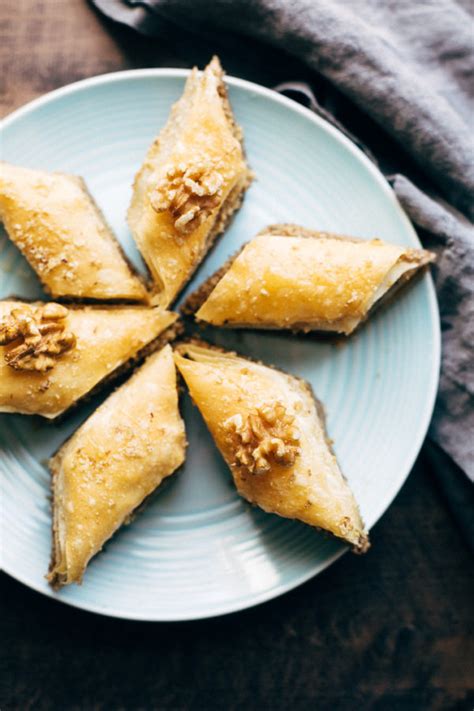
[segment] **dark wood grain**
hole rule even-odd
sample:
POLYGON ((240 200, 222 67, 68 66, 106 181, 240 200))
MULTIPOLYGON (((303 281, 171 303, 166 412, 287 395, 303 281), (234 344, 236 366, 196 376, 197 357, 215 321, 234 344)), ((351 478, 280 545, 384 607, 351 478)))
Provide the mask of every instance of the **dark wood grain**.
MULTIPOLYGON (((69 608, 36 594, 3 574, 1 578, 3 609, 0 625, 2 652, 0 703, 2 709, 241 709, 413 710, 473 709, 474 609, 474 579, 471 555, 432 475, 428 460, 422 456, 401 493, 372 533, 373 548, 365 557, 347 555, 319 577, 281 598, 254 609, 220 619, 182 624, 142 624, 107 619, 69 608)), ((0 57, 2 68, 1 110, 3 114, 44 92, 90 75, 132 67, 201 65, 217 50, 229 72, 269 85, 291 78, 311 78, 323 94, 324 83, 286 55, 236 38, 192 40, 170 35, 166 42, 141 37, 100 17, 82 0, 4 0, 0 5, 0 57)))

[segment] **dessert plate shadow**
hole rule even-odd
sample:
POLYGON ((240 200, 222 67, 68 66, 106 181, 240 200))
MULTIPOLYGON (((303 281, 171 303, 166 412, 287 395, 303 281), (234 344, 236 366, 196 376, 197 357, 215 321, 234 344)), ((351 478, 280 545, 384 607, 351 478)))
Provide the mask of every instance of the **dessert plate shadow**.
MULTIPOLYGON (((0 416, 0 454, 2 517, 2 569, 35 590, 77 607, 121 618, 156 621, 199 619, 237 611, 280 595, 322 571, 345 551, 346 547, 301 524, 265 514, 241 501, 196 409, 186 395, 183 405, 189 442, 186 465, 134 521, 120 531, 91 563, 82 584, 53 593, 44 579, 50 553, 49 477, 45 461, 91 411, 85 406, 58 426, 23 416, 0 416)), ((333 342, 271 333, 214 331, 214 342, 275 365, 307 379, 326 406, 328 427, 339 462, 359 503, 367 526, 372 527, 393 500, 409 473, 426 434, 437 389, 440 352, 439 318, 432 279, 425 274, 386 309, 382 310, 350 340, 333 342)), ((187 294, 218 268, 243 243, 269 223, 293 222, 312 228, 415 246, 420 242, 387 183, 370 161, 337 130, 304 108, 270 90, 229 77, 230 97, 238 122, 243 126, 248 160, 257 177, 232 225, 189 284, 187 294)), ((62 88, 34 101, 5 118, 2 128, 2 158, 29 167, 81 174, 129 256, 141 266, 125 220, 134 175, 151 141, 165 122, 172 103, 181 95, 187 71, 170 69, 148 69, 99 76, 62 88)), ((43 292, 24 259, 2 233, 0 237, 0 296, 39 297, 43 292)))

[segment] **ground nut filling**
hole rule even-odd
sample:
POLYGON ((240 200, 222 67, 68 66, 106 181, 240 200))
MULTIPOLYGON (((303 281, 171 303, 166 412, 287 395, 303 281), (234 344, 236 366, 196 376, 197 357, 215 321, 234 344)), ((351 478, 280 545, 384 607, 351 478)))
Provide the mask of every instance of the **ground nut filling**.
POLYGON ((42 373, 52 369, 62 354, 72 349, 76 344, 76 338, 74 334, 66 329, 66 318, 69 310, 60 304, 50 303, 40 306, 23 304, 12 311, 0 321, 0 346, 7 346, 4 355, 6 363, 15 370, 34 371, 42 373))
POLYGON ((224 422, 224 427, 227 432, 234 450, 236 463, 246 468, 250 473, 258 475, 268 472, 271 468, 272 463, 289 466, 293 464, 300 451, 298 430, 294 425, 294 417, 288 414, 284 406, 277 402, 255 408, 245 417, 239 414, 234 415, 224 422))
POLYGON ((184 235, 188 234, 197 229, 220 203, 222 198, 224 179, 222 174, 212 162, 206 161, 200 161, 190 165, 181 163, 168 169, 164 177, 151 194, 151 205, 157 213, 168 211, 174 219, 174 225, 178 232, 184 235))

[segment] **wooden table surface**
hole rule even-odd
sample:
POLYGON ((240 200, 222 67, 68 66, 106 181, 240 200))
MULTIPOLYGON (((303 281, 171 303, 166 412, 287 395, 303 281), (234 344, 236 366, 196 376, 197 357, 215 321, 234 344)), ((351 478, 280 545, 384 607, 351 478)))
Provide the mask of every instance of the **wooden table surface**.
MULTIPOLYGON (((173 624, 135 623, 104 618, 63 606, 32 591, 2 574, 3 611, 0 630, 2 649, 0 701, 1 709, 286 709, 377 710, 472 709, 474 705, 474 595, 472 558, 422 453, 402 492, 372 532, 373 547, 365 557, 346 555, 323 574, 277 600, 245 612, 209 621, 173 624)), ((102 18, 82 0, 3 0, 0 6, 1 109, 2 115, 43 93, 88 76, 132 67, 203 65, 214 51, 218 51, 228 72, 270 86, 282 80, 314 78, 297 62, 276 51, 234 38, 217 41, 170 35, 166 41, 141 37, 102 18)))

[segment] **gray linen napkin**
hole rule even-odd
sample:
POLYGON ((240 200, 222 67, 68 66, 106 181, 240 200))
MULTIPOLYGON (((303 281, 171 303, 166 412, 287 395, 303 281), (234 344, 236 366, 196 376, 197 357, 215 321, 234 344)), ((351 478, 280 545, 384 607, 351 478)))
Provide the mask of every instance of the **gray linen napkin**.
MULTIPOLYGON (((474 169, 473 120, 474 68, 472 3, 468 0, 344 0, 105 0, 93 0, 94 4, 107 15, 148 35, 168 36, 172 27, 209 35, 217 31, 253 37, 293 54, 325 78, 372 119, 412 157, 424 185, 432 183, 429 196, 404 175, 394 174, 390 181, 403 207, 419 229, 422 240, 439 255, 433 270, 440 304, 443 344, 442 375, 430 435, 474 481, 474 227, 470 221, 474 216, 474 169)), ((300 85, 309 97, 312 109, 338 123, 314 101, 308 88, 300 85)))

